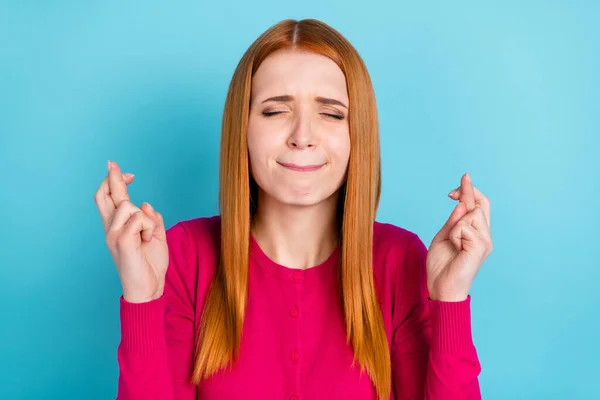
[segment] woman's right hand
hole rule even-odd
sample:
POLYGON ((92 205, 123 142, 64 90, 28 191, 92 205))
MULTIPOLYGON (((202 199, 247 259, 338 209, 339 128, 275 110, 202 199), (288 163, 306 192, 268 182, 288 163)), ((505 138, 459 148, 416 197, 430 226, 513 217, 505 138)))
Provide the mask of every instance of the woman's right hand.
POLYGON ((107 245, 113 258, 121 281, 124 299, 129 302, 136 303, 146 302, 162 297, 169 257, 164 223, 162 215, 154 210, 148 203, 144 203, 140 209, 131 203, 126 186, 133 181, 133 174, 123 174, 117 164, 109 161, 108 166, 109 173, 102 182, 94 197, 103 222, 107 245))

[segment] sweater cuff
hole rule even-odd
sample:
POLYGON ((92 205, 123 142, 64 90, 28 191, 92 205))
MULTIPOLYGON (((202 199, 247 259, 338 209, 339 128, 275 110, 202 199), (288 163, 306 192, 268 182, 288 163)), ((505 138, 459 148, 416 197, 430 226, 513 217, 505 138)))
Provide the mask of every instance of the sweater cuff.
POLYGON ((129 352, 142 353, 146 353, 154 351, 157 346, 165 343, 165 301, 164 295, 159 298, 154 300, 142 303, 133 303, 127 302, 121 295, 120 302, 121 342, 121 346, 129 352))
POLYGON ((469 294, 466 299, 462 301, 452 302, 428 299, 430 308, 432 325, 432 337, 431 350, 440 353, 455 353, 470 349, 474 346, 472 338, 470 303, 471 297, 469 294))

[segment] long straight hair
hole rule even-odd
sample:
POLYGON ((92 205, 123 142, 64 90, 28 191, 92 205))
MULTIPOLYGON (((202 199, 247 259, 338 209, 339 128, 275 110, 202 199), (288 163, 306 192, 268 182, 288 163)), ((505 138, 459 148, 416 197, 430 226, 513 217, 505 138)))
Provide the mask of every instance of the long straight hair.
POLYGON ((381 310, 375 291, 372 268, 373 227, 381 191, 381 176, 378 122, 374 91, 366 66, 356 50, 340 33, 323 22, 313 19, 296 20, 286 19, 269 28, 250 46, 241 59, 234 73, 228 91, 223 114, 220 156, 220 190, 221 240, 220 259, 205 302, 198 333, 192 378, 195 384, 232 364, 238 357, 248 293, 249 245, 251 221, 257 206, 257 186, 250 174, 247 137, 252 78, 260 65, 272 53, 281 49, 293 49, 312 52, 325 56, 336 62, 345 75, 349 100, 348 118, 351 147, 346 180, 340 189, 337 213, 341 223, 339 276, 347 337, 354 354, 354 363, 358 362, 361 374, 366 370, 375 387, 380 400, 389 398, 391 391, 391 361, 381 310))

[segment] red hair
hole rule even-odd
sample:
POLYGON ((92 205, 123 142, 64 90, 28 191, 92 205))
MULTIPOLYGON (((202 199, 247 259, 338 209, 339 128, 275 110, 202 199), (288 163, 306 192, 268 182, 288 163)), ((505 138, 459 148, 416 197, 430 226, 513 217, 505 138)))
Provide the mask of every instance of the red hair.
POLYGON ((248 48, 236 68, 228 90, 222 122, 220 174, 221 257, 204 305, 196 348, 192 380, 195 384, 233 363, 238 356, 248 292, 248 275, 250 228, 257 201, 257 188, 249 170, 247 135, 252 77, 266 57, 280 49, 295 49, 317 53, 333 60, 345 74, 349 99, 348 121, 351 146, 347 177, 339 192, 338 213, 341 228, 339 276, 348 343, 352 346, 355 361, 370 377, 381 400, 389 398, 391 391, 391 364, 387 339, 381 311, 375 290, 372 269, 373 226, 381 192, 381 173, 377 111, 374 92, 368 72, 358 52, 341 34, 321 21, 310 19, 298 21, 289 19, 280 22, 267 30, 248 48))

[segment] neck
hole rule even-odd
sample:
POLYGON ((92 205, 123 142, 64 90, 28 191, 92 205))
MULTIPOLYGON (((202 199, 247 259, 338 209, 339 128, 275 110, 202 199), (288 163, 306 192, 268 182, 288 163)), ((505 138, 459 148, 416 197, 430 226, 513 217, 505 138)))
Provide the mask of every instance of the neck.
POLYGON ((268 257, 275 262, 290 268, 305 269, 321 264, 331 255, 338 243, 338 230, 336 218, 336 212, 338 195, 336 194, 316 205, 310 206, 292 206, 278 202, 261 193, 259 196, 258 207, 254 216, 251 229, 253 237, 268 257))

